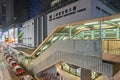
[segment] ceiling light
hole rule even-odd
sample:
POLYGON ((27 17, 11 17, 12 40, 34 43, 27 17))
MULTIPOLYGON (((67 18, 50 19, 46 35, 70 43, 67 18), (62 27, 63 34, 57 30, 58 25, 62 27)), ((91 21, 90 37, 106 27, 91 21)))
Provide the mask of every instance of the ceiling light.
POLYGON ((81 25, 76 28, 77 29, 82 29, 86 27, 87 26, 81 25))
MULTIPOLYGON (((102 24, 101 26, 107 26, 107 24, 102 24)), ((101 25, 94 25, 94 27, 98 27, 101 25)))
POLYGON ((43 47, 42 50, 46 50, 44 49, 48 48, 49 45, 47 45, 43 47))
POLYGON ((53 42, 59 37, 57 36, 55 37, 50 41, 53 42))
POLYGON ((111 21, 120 21, 120 18, 116 19, 112 19, 111 21))
POLYGON ((63 40, 65 40, 69 37, 64 37, 63 40))
POLYGON ((98 22, 93 22, 89 23, 85 23, 84 25, 92 25, 100 23, 98 22))
POLYGON ((67 26, 64 28, 69 28, 71 26, 67 26))

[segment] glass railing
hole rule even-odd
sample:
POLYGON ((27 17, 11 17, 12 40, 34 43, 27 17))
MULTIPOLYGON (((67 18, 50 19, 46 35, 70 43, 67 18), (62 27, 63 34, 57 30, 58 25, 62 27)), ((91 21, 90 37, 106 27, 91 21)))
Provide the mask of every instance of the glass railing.
POLYGON ((82 22, 75 24, 69 25, 62 27, 55 28, 57 29, 51 33, 51 35, 46 38, 43 42, 32 54, 33 55, 36 57, 37 57, 41 54, 47 49, 51 46, 51 44, 57 41, 58 40, 67 40, 65 39, 73 40, 77 40, 86 39, 90 40, 105 39, 119 39, 120 37, 120 27, 119 29, 120 23, 120 19, 113 19, 104 21, 97 22, 81 23, 82 22))

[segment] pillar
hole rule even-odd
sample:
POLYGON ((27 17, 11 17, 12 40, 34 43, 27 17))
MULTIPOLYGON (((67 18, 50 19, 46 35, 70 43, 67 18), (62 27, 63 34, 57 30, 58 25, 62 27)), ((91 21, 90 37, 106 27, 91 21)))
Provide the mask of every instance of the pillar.
POLYGON ((81 68, 81 80, 91 80, 91 71, 83 68, 81 68))

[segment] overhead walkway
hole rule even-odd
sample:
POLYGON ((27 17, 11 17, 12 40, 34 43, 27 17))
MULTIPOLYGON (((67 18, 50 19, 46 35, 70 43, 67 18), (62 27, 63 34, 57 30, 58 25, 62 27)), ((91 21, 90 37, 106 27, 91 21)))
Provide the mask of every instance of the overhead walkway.
MULTIPOLYGON (((83 21, 75 23, 69 24, 64 25, 57 28, 49 35, 31 55, 34 59, 29 67, 29 70, 33 72, 35 74, 52 66, 53 65, 57 64, 59 62, 63 61, 67 63, 71 64, 90 70, 103 74, 103 75, 112 76, 114 75, 114 62, 119 63, 119 59, 120 57, 118 57, 118 60, 111 61, 113 60, 111 59, 107 59, 104 56, 108 55, 109 56, 112 54, 116 55, 120 55, 120 45, 119 47, 120 41, 119 43, 120 35, 120 19, 117 18, 120 17, 120 15, 113 15, 115 16, 105 17, 104 16, 104 21, 102 20, 103 18, 100 18, 91 20, 83 21), (107 61, 109 61, 113 63, 109 63, 107 61), (103 58, 102 56, 103 53, 103 58), (104 59, 105 61, 103 61, 104 59)), ((118 69, 116 73, 117 73, 119 69, 118 69)), ((116 56, 111 56, 114 57, 116 56)))

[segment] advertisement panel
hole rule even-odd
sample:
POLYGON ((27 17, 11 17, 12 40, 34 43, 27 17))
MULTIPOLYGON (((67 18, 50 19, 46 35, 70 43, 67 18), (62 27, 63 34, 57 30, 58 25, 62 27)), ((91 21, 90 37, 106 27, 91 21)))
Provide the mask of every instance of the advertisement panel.
POLYGON ((22 25, 19 25, 18 28, 18 43, 22 43, 23 41, 23 32, 22 25))

